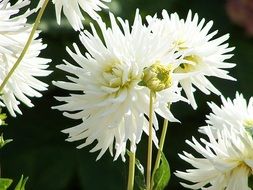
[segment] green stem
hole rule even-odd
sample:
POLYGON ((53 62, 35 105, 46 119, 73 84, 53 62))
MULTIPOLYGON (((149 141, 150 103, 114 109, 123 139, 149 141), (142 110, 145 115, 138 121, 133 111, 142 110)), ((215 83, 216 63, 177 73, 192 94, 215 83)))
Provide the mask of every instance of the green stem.
POLYGON ((165 140, 168 126, 168 120, 166 119, 164 119, 163 127, 161 136, 159 146, 159 150, 158 150, 156 159, 153 171, 151 183, 151 188, 153 185, 153 181, 155 172, 158 168, 160 164, 161 158, 161 154, 163 150, 165 140))
POLYGON ((34 35, 35 34, 37 29, 39 25, 43 14, 49 1, 50 0, 45 0, 37 16, 31 32, 27 41, 24 48, 21 53, 17 60, 11 69, 8 73, 1 85, 0 87, 0 91, 1 93, 3 89, 6 84, 18 66, 24 57, 33 39, 34 35))
POLYGON ((147 164, 147 173, 146 178, 147 190, 151 190, 151 175, 152 159, 152 134, 153 118, 153 103, 154 93, 151 89, 150 92, 150 96, 149 113, 149 130, 148 147, 147 164))
POLYGON ((135 153, 131 152, 129 152, 129 164, 128 183, 127 190, 133 190, 134 186, 135 169, 135 153))

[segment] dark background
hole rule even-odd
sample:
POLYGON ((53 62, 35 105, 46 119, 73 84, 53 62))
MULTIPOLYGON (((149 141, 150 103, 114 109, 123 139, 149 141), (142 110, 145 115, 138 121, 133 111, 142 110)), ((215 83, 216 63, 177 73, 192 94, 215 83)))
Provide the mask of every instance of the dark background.
MULTIPOLYGON (((17 182, 21 175, 29 176, 29 179, 26 190, 118 190, 125 189, 127 181, 128 164, 123 162, 119 159, 113 162, 113 158, 107 152, 99 161, 95 161, 97 153, 89 153, 91 146, 78 150, 75 148, 79 143, 71 143, 65 142, 67 135, 59 132, 80 122, 63 117, 59 111, 50 108, 58 103, 53 97, 59 95, 67 95, 66 92, 57 88, 52 85, 52 80, 65 80, 65 73, 55 68, 55 65, 62 63, 62 59, 66 59, 72 61, 65 51, 65 47, 70 45, 74 42, 78 42, 78 33, 73 31, 65 20, 61 26, 56 25, 54 7, 51 2, 42 21, 41 26, 43 42, 48 44, 48 48, 42 52, 41 56, 53 59, 49 68, 55 72, 50 77, 41 79, 49 84, 49 90, 43 93, 42 98, 32 100, 35 105, 34 109, 22 105, 21 108, 23 115, 19 115, 15 118, 9 116, 7 120, 8 126, 1 128, 6 138, 11 138, 15 140, 0 151, 1 172, 2 176, 12 178, 17 182)), ((238 63, 236 67, 230 70, 232 76, 234 76, 238 81, 234 82, 213 78, 209 78, 226 97, 234 98, 236 91, 242 92, 247 99, 253 94, 252 82, 253 78, 252 72, 253 66, 253 41, 251 36, 245 32, 245 29, 234 24, 229 18, 226 9, 226 0, 220 0, 204 1, 202 0, 112 0, 111 11, 116 15, 132 21, 135 13, 136 8, 139 8, 143 18, 147 15, 161 14, 162 9, 166 9, 170 13, 177 11, 181 18, 185 18, 189 9, 198 13, 200 18, 206 18, 207 21, 214 20, 214 25, 212 31, 219 29, 218 37, 230 32, 231 36, 229 40, 230 46, 235 46, 234 55, 230 62, 238 63)), ((172 106, 172 110, 174 114, 182 123, 170 123, 165 146, 164 151, 168 160, 169 160, 172 172, 176 170, 184 170, 190 167, 176 155, 184 150, 193 151, 183 142, 193 136, 200 136, 197 132, 198 127, 205 124, 205 115, 211 112, 206 101, 213 101, 220 105, 220 98, 214 95, 207 96, 198 91, 195 94, 198 105, 198 109, 195 111, 188 105, 179 103, 172 106)), ((142 141, 138 147, 137 157, 145 164, 147 139, 144 134, 142 141)), ((172 174, 171 180, 167 189, 174 190, 180 190, 185 188, 180 186, 178 179, 172 174)), ((108 22, 108 15, 106 11, 101 13, 104 20, 108 22)), ((85 28, 89 30, 89 26, 86 24, 85 28)), ((33 5, 37 4, 34 0, 33 5)), ((90 20, 86 19, 87 24, 90 20)), ((31 21, 35 18, 31 17, 31 21)))

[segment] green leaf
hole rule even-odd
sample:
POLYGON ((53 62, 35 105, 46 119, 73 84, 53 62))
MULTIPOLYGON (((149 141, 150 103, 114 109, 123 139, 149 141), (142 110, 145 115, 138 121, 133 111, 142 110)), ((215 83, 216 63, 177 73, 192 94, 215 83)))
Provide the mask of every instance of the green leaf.
POLYGON ((146 190, 145 176, 144 172, 144 168, 138 159, 136 159, 136 165, 137 169, 135 173, 135 182, 139 190, 146 190))
POLYGON ((1 134, 0 139, 0 148, 4 147, 5 145, 13 141, 14 140, 10 139, 4 140, 3 134, 1 134))
POLYGON ((23 175, 22 175, 17 185, 14 190, 25 190, 25 185, 28 179, 28 177, 24 178, 23 179, 23 175))
POLYGON ((7 190, 8 187, 12 184, 13 180, 12 179, 4 178, 0 178, 0 190, 7 190))
POLYGON ((161 154, 161 163, 159 167, 155 172, 154 177, 154 185, 152 189, 153 190, 164 190, 167 185, 169 181, 171 176, 169 163, 168 162, 162 151, 161 154))
MULTIPOLYGON (((7 125, 4 120, 8 117, 7 116, 5 113, 1 113, 0 116, 0 126, 5 125, 7 125)), ((0 109, 0 111, 1 111, 1 110, 0 109)))

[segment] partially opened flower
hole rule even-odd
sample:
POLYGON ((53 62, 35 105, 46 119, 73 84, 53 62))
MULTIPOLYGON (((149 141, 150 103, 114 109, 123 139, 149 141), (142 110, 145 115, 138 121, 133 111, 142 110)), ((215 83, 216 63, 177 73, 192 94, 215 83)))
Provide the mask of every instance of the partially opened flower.
MULTIPOLYGON (((100 16, 97 13, 97 11, 101 11, 103 7, 104 9, 109 8, 103 3, 105 2, 109 2, 112 0, 52 0, 55 5, 55 7, 57 22, 59 25, 61 22, 61 17, 62 11, 67 18, 72 27, 77 31, 78 30, 83 29, 82 19, 84 21, 84 17, 82 13, 82 10, 86 12, 88 15, 94 19, 96 19, 100 16)), ((42 6, 42 5, 45 0, 40 0, 38 7, 38 8, 42 6)))
POLYGON ((188 144, 200 154, 204 157, 194 157, 191 153, 184 152, 184 155, 180 155, 180 158, 187 162, 195 168, 191 169, 187 169, 186 172, 177 171, 176 176, 190 182, 190 184, 186 183, 181 183, 184 187, 192 189, 215 190, 252 190, 248 185, 248 177, 253 174, 253 143, 252 136, 244 130, 239 132, 231 129, 225 128, 218 132, 217 138, 216 140, 211 129, 207 127, 204 132, 208 135, 208 140, 200 139, 203 144, 202 146, 194 137, 192 141, 186 141, 187 145, 188 144))
MULTIPOLYGON (((232 100, 228 98, 226 99, 222 96, 221 95, 222 104, 220 107, 214 103, 213 102, 208 104, 212 111, 213 112, 208 115, 207 114, 207 119, 206 121, 213 131, 222 130, 224 127, 229 128, 234 128, 232 129, 238 131, 242 130, 242 128, 247 130, 253 134, 253 97, 250 98, 249 102, 248 104, 246 100, 242 95, 237 92, 236 95, 235 99, 232 100)), ((201 132, 205 126, 200 128, 201 132)))
MULTIPOLYGON (((42 44, 41 39, 37 39, 39 33, 38 31, 27 53, 2 90, 0 99, 1 101, 1 106, 6 106, 12 116, 16 116, 15 112, 22 113, 18 106, 20 103, 20 101, 30 107, 34 106, 29 98, 30 97, 39 97, 43 95, 38 91, 43 91, 47 89, 47 84, 43 83, 34 77, 38 77, 47 76, 51 72, 46 70, 48 66, 47 64, 51 60, 38 57, 40 53, 46 46, 42 44)), ((29 4, 29 0, 20 0, 12 5, 9 2, 9 0, 4 0, 0 2, 0 74, 0 83, 2 83, 8 73, 11 69, 21 53, 24 47, 29 35, 31 31, 32 25, 26 24, 27 16, 31 14, 32 12, 28 10, 24 14, 16 15, 20 10, 22 8, 29 4)))
POLYGON ((194 86, 206 94, 210 94, 210 91, 216 94, 220 95, 219 90, 215 88, 207 78, 207 77, 212 76, 225 79, 236 80, 228 75, 227 68, 231 68, 236 65, 225 61, 225 60, 231 58, 233 54, 229 53, 235 48, 229 48, 226 42, 230 36, 227 34, 218 38, 213 38, 217 33, 217 31, 209 33, 209 32, 213 24, 212 20, 205 24, 205 19, 199 20, 198 13, 193 16, 190 10, 185 21, 179 17, 176 13, 169 15, 165 10, 162 12, 163 18, 158 20, 156 17, 147 19, 154 33, 159 33, 162 38, 169 38, 171 41, 171 46, 168 51, 175 50, 182 54, 184 61, 173 71, 181 76, 180 83, 184 90, 194 109, 196 109, 197 105, 193 94, 195 90, 194 86))
MULTIPOLYGON (((124 21, 119 18, 120 26, 117 23, 113 15, 110 13, 111 28, 106 28, 105 24, 100 20, 98 23, 104 39, 100 39, 93 25, 91 25, 92 33, 85 31, 80 36, 80 40, 88 52, 84 56, 75 43, 74 45, 75 53, 68 48, 66 49, 79 66, 75 66, 67 61, 62 65, 57 66, 71 75, 67 77, 70 82, 66 82, 58 81, 53 84, 59 87, 68 90, 78 91, 68 97, 56 97, 60 101, 65 102, 65 104, 55 107, 60 110, 65 111, 64 115, 74 119, 83 119, 81 124, 65 130, 62 132, 69 133, 68 141, 74 141, 86 139, 78 148, 82 148, 97 140, 96 146, 91 151, 101 150, 98 159, 99 159, 109 147, 112 155, 114 145, 116 150, 115 159, 121 154, 123 158, 126 150, 126 144, 129 140, 131 145, 130 150, 135 151, 136 145, 140 140, 143 131, 148 132, 148 121, 146 117, 149 112, 149 89, 139 85, 142 78, 144 69, 156 63, 165 59, 160 59, 166 50, 169 42, 160 39, 159 35, 152 34, 148 27, 144 26, 137 10, 133 25, 129 26, 128 20, 124 21)), ((174 81, 169 88, 157 93, 155 105, 155 112, 171 121, 177 121, 168 109, 168 103, 176 102, 182 99, 180 95, 180 90, 177 86, 177 81, 174 81)), ((168 66, 173 63, 175 54, 166 58, 168 66)), ((157 130, 158 124, 156 116, 153 123, 157 130)), ((157 141, 154 134, 153 140, 157 141)))

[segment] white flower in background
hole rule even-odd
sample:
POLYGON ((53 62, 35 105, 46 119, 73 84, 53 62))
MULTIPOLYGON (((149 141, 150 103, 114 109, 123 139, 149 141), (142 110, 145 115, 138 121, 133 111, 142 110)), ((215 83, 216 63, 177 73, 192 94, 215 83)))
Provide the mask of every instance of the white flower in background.
POLYGON ((12 54, 14 50, 15 51, 16 51, 16 47, 12 47, 11 43, 13 43, 13 39, 9 39, 8 35, 13 35, 17 34, 21 32, 25 29, 27 29, 26 20, 27 22, 27 18, 31 13, 32 15, 32 11, 29 10, 21 16, 15 16, 20 10, 20 8, 27 6, 31 2, 28 0, 20 0, 14 4, 12 6, 9 1, 10 0, 4 0, 0 2, 0 36, 1 34, 0 43, 0 52, 3 53, 7 53, 12 54))
MULTIPOLYGON (((29 98, 30 97, 39 97, 42 95, 37 91, 43 91, 47 89, 47 84, 43 83, 34 77, 38 77, 47 76, 51 72, 44 69, 48 67, 47 63, 51 60, 38 57, 40 53, 46 46, 41 43, 41 39, 37 39, 38 35, 38 31, 29 49, 24 58, 11 77, 8 81, 1 93, 2 93, 0 98, 1 102, 1 106, 6 106, 8 110, 12 116, 16 116, 15 112, 22 113, 18 106, 20 103, 20 101, 30 107, 34 106, 29 98)), ((27 16, 31 14, 32 12, 28 10, 27 12, 21 15, 16 15, 20 10, 22 8, 29 4, 30 1, 26 0, 18 0, 15 4, 11 5, 8 0, 4 0, 0 2, 0 73, 0 83, 2 83, 4 79, 14 64, 17 60, 20 54, 24 47, 30 33, 32 26, 26 23, 27 19, 27 16)))
MULTIPOLYGON (((242 94, 240 94, 237 92, 234 100, 232 100, 228 98, 226 99, 222 96, 221 95, 222 104, 219 108, 215 103, 208 103, 209 107, 212 109, 212 113, 210 113, 207 117, 206 123, 210 126, 214 133, 218 130, 222 130, 224 127, 227 128, 233 128, 233 130, 240 131, 244 129, 253 134, 253 97, 250 98, 249 102, 248 104, 242 94)), ((206 126, 200 128, 200 131, 204 132, 203 131, 203 130, 206 126)))
MULTIPOLYGON (((134 152, 137 144, 140 141, 143 130, 148 134, 148 121, 144 115, 148 115, 149 111, 149 92, 148 88, 137 85, 141 80, 143 69, 150 66, 160 60, 160 56, 163 55, 168 45, 167 41, 160 39, 158 35, 153 35, 148 28, 143 25, 140 15, 137 10, 133 26, 129 26, 128 20, 124 21, 119 18, 120 26, 117 23, 113 15, 110 13, 111 28, 106 28, 105 24, 99 19, 98 23, 103 35, 103 40, 99 38, 95 28, 91 24, 92 32, 84 31, 80 36, 80 40, 88 52, 84 56, 80 51, 76 44, 74 44, 74 52, 67 48, 67 51, 79 66, 75 66, 67 61, 64 64, 57 67, 69 73, 68 77, 69 82, 58 81, 53 83, 59 87, 68 90, 78 91, 67 97, 57 97, 57 99, 65 104, 54 107, 62 111, 66 111, 64 115, 73 119, 82 119, 82 123, 78 125, 63 131, 65 133, 69 133, 68 141, 86 140, 77 148, 84 147, 97 140, 96 146, 90 152, 101 150, 98 159, 103 155, 108 148, 116 160, 120 154, 124 160, 127 142, 129 139, 131 146, 130 150, 134 152), (113 146, 115 146, 115 155, 113 152, 113 146)), ((171 121, 177 121, 173 116, 168 108, 168 103, 176 102, 182 99, 180 95, 180 90, 177 86, 177 82, 175 80, 172 86, 158 93, 155 104, 155 112, 171 121)), ((167 57, 166 63, 173 63, 175 54, 167 57)), ((155 115, 154 122, 154 127, 158 129, 158 122, 155 115)), ((157 144, 157 139, 154 132, 154 140, 157 144)))
POLYGON ((171 46, 170 50, 175 50, 179 52, 183 55, 184 61, 173 71, 176 73, 182 75, 186 75, 179 81, 184 90, 194 109, 196 109, 197 105, 193 94, 195 90, 194 86, 206 94, 210 94, 210 91, 216 94, 220 95, 219 90, 215 88, 207 78, 207 77, 212 76, 225 79, 236 80, 227 74, 226 68, 231 68, 236 65, 224 61, 230 58, 234 55, 229 53, 235 48, 229 48, 226 42, 229 38, 228 34, 215 39, 214 37, 217 33, 217 31, 209 33, 209 32, 213 24, 212 20, 205 24, 205 18, 199 21, 198 14, 192 16, 192 12, 190 10, 185 21, 179 17, 176 13, 169 15, 165 9, 162 13, 163 17, 162 19, 153 18, 149 17, 148 22, 154 33, 159 33, 162 38, 170 38, 171 42, 171 46))
MULTIPOLYGON (((84 17, 82 13, 82 10, 86 12, 91 18, 95 19, 99 18, 99 16, 96 11, 101 11, 103 7, 105 9, 109 8, 103 3, 106 2, 111 2, 111 0, 52 0, 55 5, 55 7, 57 22, 60 26, 61 20, 61 16, 62 10, 71 25, 76 31, 82 29, 83 29, 82 19, 84 21, 84 17)), ((39 8, 40 8, 45 0, 40 0, 38 7, 39 8)))
POLYGON ((205 130, 209 140, 207 141, 201 138, 202 145, 193 137, 192 142, 186 141, 187 145, 188 144, 200 154, 205 158, 194 157, 191 153, 184 152, 184 155, 179 155, 181 159, 182 159, 190 164, 195 168, 191 169, 187 169, 186 172, 176 171, 176 176, 190 182, 190 184, 180 183, 185 187, 191 189, 216 190, 252 190, 248 185, 248 178, 253 172, 253 143, 252 136, 248 133, 244 131, 239 132, 231 130, 227 128, 217 132, 218 134, 216 140, 211 129, 207 127, 205 130))

